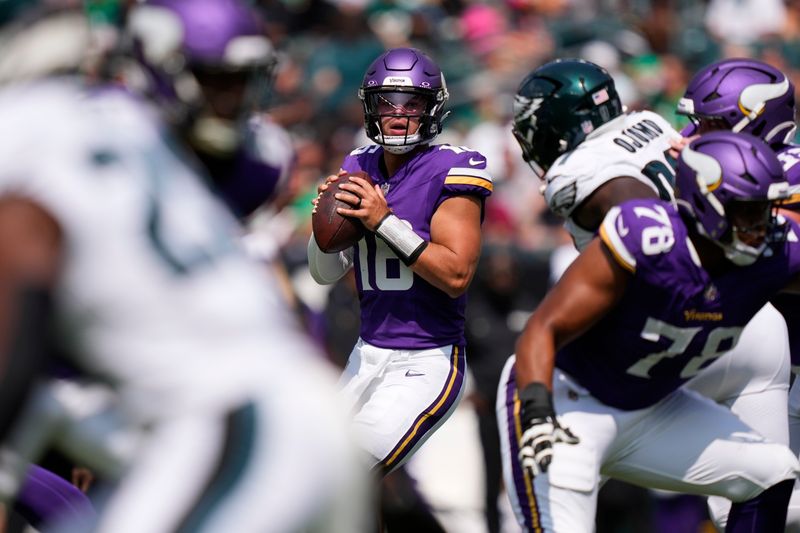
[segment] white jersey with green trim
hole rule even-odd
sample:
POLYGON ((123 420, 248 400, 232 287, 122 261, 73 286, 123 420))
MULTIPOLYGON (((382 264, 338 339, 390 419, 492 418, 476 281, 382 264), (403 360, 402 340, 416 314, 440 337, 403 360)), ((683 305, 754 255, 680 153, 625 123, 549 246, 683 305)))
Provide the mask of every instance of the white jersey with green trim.
POLYGON ((545 198, 551 210, 566 219, 566 227, 572 236, 578 249, 583 249, 595 235, 595 230, 580 227, 571 219, 572 212, 603 184, 618 177, 633 177, 647 184, 664 200, 675 200, 672 190, 674 172, 668 160, 669 139, 680 139, 680 134, 662 117, 650 111, 626 113, 602 126, 587 136, 586 140, 573 150, 563 155, 556 160, 545 175, 545 198))
POLYGON ((282 359, 297 359, 311 350, 295 326, 274 283, 238 248, 238 225, 177 150, 149 108, 120 89, 89 91, 69 79, 5 89, 0 96, 0 196, 28 197, 55 218, 63 232, 64 261, 56 297, 61 342, 69 344, 79 367, 113 381, 136 413, 147 418, 170 415, 170 411, 236 405, 266 379, 278 379, 287 364, 282 359))

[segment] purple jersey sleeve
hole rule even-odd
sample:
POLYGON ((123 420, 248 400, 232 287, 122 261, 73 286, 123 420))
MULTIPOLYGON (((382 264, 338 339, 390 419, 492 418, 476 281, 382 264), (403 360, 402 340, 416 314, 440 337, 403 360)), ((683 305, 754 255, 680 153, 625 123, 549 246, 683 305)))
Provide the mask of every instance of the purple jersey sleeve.
MULTIPOLYGON (((794 373, 800 372, 800 295, 794 294, 779 294, 771 301, 781 313, 788 325, 790 350, 792 365, 794 373)), ((782 164, 787 181, 795 189, 791 197, 786 201, 782 207, 795 213, 800 217, 800 145, 788 144, 775 149, 778 157, 782 164)))
MULTIPOLYGON (((399 349, 417 349, 464 343, 464 323, 466 296, 451 298, 406 267, 384 242, 368 232, 356 248, 354 258, 361 310, 360 338, 376 346, 399 349)), ((380 169, 382 149, 378 144, 355 149, 342 163, 341 168, 349 172, 360 170, 367 172, 375 184, 380 186, 393 213, 408 224, 423 239, 430 240, 431 220, 442 202, 456 195, 470 195, 484 199, 492 193, 492 180, 486 169, 486 158, 479 153, 465 148, 442 145, 432 145, 417 151, 391 176, 385 176, 380 169)))
POLYGON ((705 270, 689 237, 686 224, 674 205, 651 199, 629 201, 610 210, 601 227, 600 236, 616 262, 631 273, 625 292, 617 306, 584 334, 561 350, 557 356, 557 365, 585 387, 602 402, 623 409, 639 409, 653 404, 680 386, 735 345, 744 326, 767 301, 800 271, 800 246, 794 228, 785 242, 775 244, 752 265, 745 267, 732 267, 714 275, 705 270))
POLYGON ((777 149, 776 153, 783 167, 785 176, 790 185, 793 189, 793 195, 784 203, 784 207, 800 213, 800 145, 791 144, 789 145, 784 145, 777 149))

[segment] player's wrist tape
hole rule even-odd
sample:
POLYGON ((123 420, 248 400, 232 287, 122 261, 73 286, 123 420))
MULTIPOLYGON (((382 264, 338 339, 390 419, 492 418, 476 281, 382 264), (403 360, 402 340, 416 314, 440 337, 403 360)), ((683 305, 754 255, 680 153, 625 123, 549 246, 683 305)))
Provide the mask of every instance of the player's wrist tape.
POLYGON ((380 221, 375 230, 376 234, 389 245, 389 246, 408 267, 414 263, 429 243, 416 234, 413 230, 394 214, 389 213, 380 221))
POLYGON ((541 419, 555 416, 551 393, 542 382, 534 382, 527 385, 519 391, 518 395, 521 403, 521 411, 520 416, 524 427, 533 420, 539 418, 541 419))

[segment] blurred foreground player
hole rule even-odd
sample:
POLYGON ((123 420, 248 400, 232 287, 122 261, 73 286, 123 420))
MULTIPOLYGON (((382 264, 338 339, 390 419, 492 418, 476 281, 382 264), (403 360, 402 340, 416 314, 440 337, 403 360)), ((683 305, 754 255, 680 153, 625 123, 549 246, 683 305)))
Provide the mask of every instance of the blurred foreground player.
MULTIPOLYGON (((56 342, 71 346, 75 364, 85 372, 105 377, 114 387, 130 426, 141 430, 143 438, 98 522, 97 531, 290 531, 304 528, 348 532, 361 530, 360 493, 348 490, 358 469, 332 393, 327 369, 320 368, 312 347, 291 319, 274 284, 237 248, 237 224, 202 182, 203 178, 150 110, 125 92, 111 87, 89 87, 75 72, 90 44, 85 17, 78 11, 50 8, 34 14, 35 2, 6 2, 0 3, 4 47, 0 57, 0 129, 7 141, 0 150, 0 335, 17 382, 30 381, 36 370, 26 363, 49 348, 38 341, 42 328, 52 321, 57 332, 56 342), (58 35, 58 47, 47 47, 53 35, 58 35)), ((227 7, 242 7, 234 1, 219 1, 227 7)))

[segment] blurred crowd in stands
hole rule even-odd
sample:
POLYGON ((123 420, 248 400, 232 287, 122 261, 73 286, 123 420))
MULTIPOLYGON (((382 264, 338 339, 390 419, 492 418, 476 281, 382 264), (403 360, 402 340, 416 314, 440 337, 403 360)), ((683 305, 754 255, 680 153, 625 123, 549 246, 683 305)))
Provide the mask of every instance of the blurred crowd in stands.
MULTIPOLYGON (((323 176, 336 172, 345 154, 369 142, 363 133, 363 114, 357 91, 367 65, 387 47, 415 46, 432 55, 444 71, 450 94, 447 126, 437 142, 468 146, 486 155, 496 189, 487 204, 482 265, 470 291, 468 357, 475 384, 468 403, 476 410, 486 457, 488 532, 501 531, 492 504, 500 489, 493 400, 499 371, 527 317, 571 257, 571 244, 559 221, 549 215, 539 190, 540 183, 522 160, 509 126, 512 97, 521 79, 532 69, 556 57, 581 57, 605 67, 614 76, 622 101, 630 109, 653 109, 680 129, 686 121, 675 114, 675 106, 692 74, 702 66, 724 57, 756 57, 782 69, 800 88, 800 0, 254 0, 262 10, 281 59, 269 106, 271 118, 291 132, 297 156, 291 183, 278 204, 280 212, 261 213, 252 223, 256 234, 263 233, 280 249, 292 289, 311 329, 335 362, 344 362, 358 332, 358 306, 350 276, 332 288, 315 285, 304 268, 313 197, 323 176)), ((598 532, 695 531, 705 515, 701 502, 678 506, 679 498, 655 499, 643 492, 620 486, 605 491, 598 517, 598 532)))

